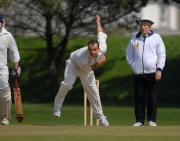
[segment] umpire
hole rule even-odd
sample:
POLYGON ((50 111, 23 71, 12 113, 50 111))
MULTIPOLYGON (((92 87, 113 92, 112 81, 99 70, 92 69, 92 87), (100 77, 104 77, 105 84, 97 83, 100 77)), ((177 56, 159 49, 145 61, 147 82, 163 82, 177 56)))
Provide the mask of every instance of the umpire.
POLYGON ((151 30, 151 26, 152 26, 154 22, 148 19, 143 19, 136 21, 139 25, 139 31, 137 34, 133 35, 130 41, 126 50, 126 55, 127 61, 134 73, 134 86, 135 108, 135 112, 136 122, 132 125, 138 127, 144 125, 145 115, 146 113, 149 126, 157 126, 156 121, 157 108, 156 87, 157 81, 161 80, 162 76, 162 71, 165 65, 165 60, 166 56, 165 47, 160 35, 159 35, 151 30), (146 111, 146 106, 147 108, 147 114, 146 111))

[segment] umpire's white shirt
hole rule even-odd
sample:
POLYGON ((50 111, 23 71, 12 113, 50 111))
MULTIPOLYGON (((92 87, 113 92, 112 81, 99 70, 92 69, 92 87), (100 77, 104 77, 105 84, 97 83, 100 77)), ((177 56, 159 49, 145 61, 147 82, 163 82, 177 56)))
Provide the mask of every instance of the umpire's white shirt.
POLYGON ((166 56, 165 47, 163 42, 160 36, 152 31, 151 32, 144 40, 144 36, 143 38, 142 35, 138 36, 138 34, 132 36, 131 40, 130 41, 126 50, 126 56, 128 63, 131 67, 134 73, 137 74, 145 74, 152 73, 156 72, 157 68, 161 68, 159 69, 163 70, 165 64, 165 60, 166 56))
POLYGON ((97 36, 97 41, 98 39, 100 51, 98 52, 98 56, 96 58, 92 58, 89 53, 88 48, 87 46, 79 49, 75 51, 72 52, 70 56, 70 60, 82 71, 84 72, 88 72, 92 71, 92 67, 91 66, 97 62, 100 56, 106 53, 107 49, 106 41, 107 37, 107 35, 105 33, 101 32, 99 32, 97 36))
POLYGON ((2 28, 2 32, 0 32, 0 89, 3 89, 9 87, 8 79, 9 77, 9 73, 7 63, 8 55, 9 53, 9 56, 12 62, 15 63, 19 61, 20 60, 20 56, 18 51, 16 43, 12 35, 4 28, 2 28))

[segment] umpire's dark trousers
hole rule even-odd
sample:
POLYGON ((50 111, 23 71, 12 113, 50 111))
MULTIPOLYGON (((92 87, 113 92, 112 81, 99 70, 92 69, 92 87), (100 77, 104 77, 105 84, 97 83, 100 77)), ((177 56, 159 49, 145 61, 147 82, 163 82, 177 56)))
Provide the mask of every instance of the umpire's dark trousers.
POLYGON ((146 74, 136 75, 134 77, 134 90, 135 108, 135 112, 136 122, 141 122, 143 125, 144 123, 146 111, 146 106, 147 108, 147 119, 148 121, 152 121, 156 122, 157 106, 156 88, 155 72, 150 74, 146 74))

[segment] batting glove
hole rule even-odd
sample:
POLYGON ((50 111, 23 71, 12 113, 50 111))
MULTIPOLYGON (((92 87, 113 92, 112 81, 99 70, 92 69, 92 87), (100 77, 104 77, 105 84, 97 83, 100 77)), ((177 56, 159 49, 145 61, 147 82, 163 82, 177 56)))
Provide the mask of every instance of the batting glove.
POLYGON ((19 77, 21 73, 21 68, 19 67, 15 68, 14 68, 12 72, 12 75, 15 76, 19 77))

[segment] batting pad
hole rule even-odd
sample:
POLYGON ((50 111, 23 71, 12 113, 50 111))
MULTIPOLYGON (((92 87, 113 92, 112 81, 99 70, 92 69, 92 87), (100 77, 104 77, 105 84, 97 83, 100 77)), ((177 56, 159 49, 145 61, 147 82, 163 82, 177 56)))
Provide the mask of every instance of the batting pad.
POLYGON ((10 88, 8 88, 0 90, 0 117, 1 119, 5 117, 8 117, 10 120, 11 103, 12 105, 11 98, 11 93, 10 88))

